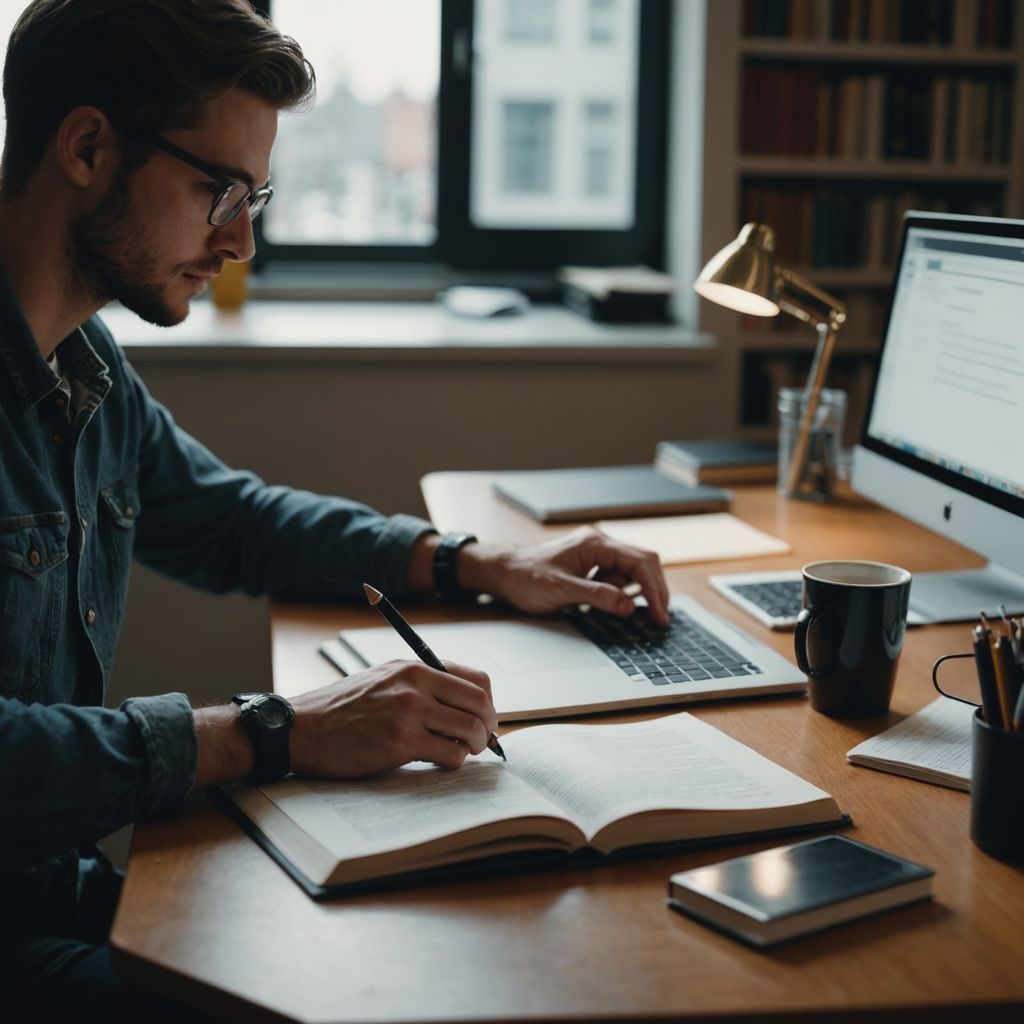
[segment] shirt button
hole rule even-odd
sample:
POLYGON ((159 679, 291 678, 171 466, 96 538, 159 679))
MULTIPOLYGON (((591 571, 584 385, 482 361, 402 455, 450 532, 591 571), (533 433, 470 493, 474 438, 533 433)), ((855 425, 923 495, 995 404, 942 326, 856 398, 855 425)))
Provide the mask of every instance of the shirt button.
POLYGON ((83 530, 87 529, 89 525, 89 519, 83 515, 80 520, 80 523, 83 530))
POLYGON ((57 434, 52 435, 52 441, 58 445, 62 443, 63 439, 63 435, 57 434))
POLYGON ((89 609, 86 614, 86 620, 89 625, 95 624, 96 619, 96 613, 93 609, 89 609))
POLYGON ((37 566, 41 560, 41 556, 37 550, 33 550, 30 552, 29 559, 30 563, 34 566, 37 566))
POLYGON ((57 408, 62 409, 66 406, 66 401, 62 398, 58 398, 54 401, 57 408))

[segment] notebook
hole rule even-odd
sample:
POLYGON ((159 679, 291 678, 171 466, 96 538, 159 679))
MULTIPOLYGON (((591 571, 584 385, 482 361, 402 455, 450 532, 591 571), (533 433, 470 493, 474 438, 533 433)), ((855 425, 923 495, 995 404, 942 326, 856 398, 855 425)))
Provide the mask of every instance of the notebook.
POLYGON ((969 792, 972 766, 972 722, 975 706, 939 696, 919 711, 881 733, 864 740, 848 752, 847 757, 851 763, 969 792))
POLYGON ((660 474, 650 465, 574 468, 502 473, 496 476, 493 486, 496 494, 541 522, 563 522, 624 517, 641 514, 652 515, 676 513, 718 511, 726 508, 731 498, 730 492, 713 487, 684 485, 660 474))
MULTIPOLYGON (((653 625, 644 606, 628 620, 595 612, 572 612, 556 618, 492 620, 416 626, 417 632, 438 656, 482 669, 490 675, 494 704, 500 721, 522 720, 764 694, 804 691, 807 682, 796 666, 728 621, 717 618, 689 596, 674 596, 671 603, 673 627, 666 632, 653 625)), ((340 639, 366 666, 414 656, 391 627, 342 630, 340 639)))
POLYGON ((669 881, 668 905, 760 948, 885 910, 931 898, 933 870, 844 836, 830 835, 674 874, 669 881))

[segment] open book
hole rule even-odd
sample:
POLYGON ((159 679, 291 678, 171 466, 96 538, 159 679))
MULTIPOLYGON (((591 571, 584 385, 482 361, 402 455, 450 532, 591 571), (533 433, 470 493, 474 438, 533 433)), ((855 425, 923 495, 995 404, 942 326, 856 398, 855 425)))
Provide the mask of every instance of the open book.
POLYGON ((247 830, 314 896, 328 895, 330 890, 385 877, 412 876, 470 862, 509 863, 525 854, 554 853, 562 857, 585 849, 603 854, 652 845, 847 824, 831 796, 686 712, 642 723, 533 726, 501 736, 508 764, 485 752, 454 771, 418 764, 360 780, 335 781, 293 778, 260 786, 239 785, 221 792, 243 813, 247 830))

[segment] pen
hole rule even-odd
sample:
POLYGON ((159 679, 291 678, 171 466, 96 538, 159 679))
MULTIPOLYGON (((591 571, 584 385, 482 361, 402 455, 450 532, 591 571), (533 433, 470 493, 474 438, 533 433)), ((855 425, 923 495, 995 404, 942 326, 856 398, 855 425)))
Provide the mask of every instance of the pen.
POLYGON ((988 628, 979 625, 973 628, 973 647, 984 718, 987 724, 1000 729, 1003 725, 989 639, 991 632, 988 628))
MULTIPOLYGON (((447 669, 426 643, 415 631, 387 598, 378 590, 364 582, 363 588, 369 603, 378 610, 422 661, 429 666, 439 671, 448 673, 447 669)), ((496 735, 491 733, 487 743, 487 748, 503 759, 507 760, 496 735)))
POLYGON ((1019 732, 1024 730, 1024 686, 1022 686, 1017 701, 1014 713, 1012 724, 1014 730, 1019 732))
POLYGON ((992 642, 992 660, 1004 729, 1011 729, 1019 688, 1016 682, 1016 668, 1009 639, 1004 636, 996 636, 992 642))

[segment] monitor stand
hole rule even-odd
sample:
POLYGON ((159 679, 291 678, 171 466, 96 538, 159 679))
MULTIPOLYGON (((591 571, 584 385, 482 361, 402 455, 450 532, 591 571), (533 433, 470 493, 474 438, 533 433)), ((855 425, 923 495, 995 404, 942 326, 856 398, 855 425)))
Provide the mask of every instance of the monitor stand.
POLYGON ((934 623, 964 621, 977 621, 982 611, 991 619, 1000 616, 1000 608, 1004 605, 1007 614, 1024 614, 1024 578, 990 562, 983 568, 974 570, 939 572, 929 572, 914 574, 911 586, 910 605, 916 621, 923 623, 934 623))

